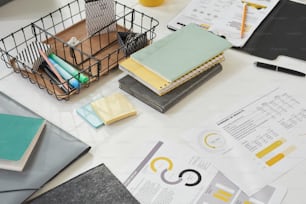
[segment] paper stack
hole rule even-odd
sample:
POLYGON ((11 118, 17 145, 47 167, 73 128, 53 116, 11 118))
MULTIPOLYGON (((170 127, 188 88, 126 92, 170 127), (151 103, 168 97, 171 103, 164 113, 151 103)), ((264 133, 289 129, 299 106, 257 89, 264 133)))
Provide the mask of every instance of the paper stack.
POLYGON ((195 88, 194 84, 205 81, 213 76, 221 70, 220 62, 224 61, 223 51, 231 47, 231 44, 223 38, 217 36, 194 24, 189 24, 183 28, 148 46, 134 53, 128 58, 119 64, 119 68, 125 72, 130 76, 119 80, 120 88, 141 100, 161 112, 164 112, 174 104, 169 105, 162 104, 160 100, 164 97, 171 99, 167 95, 187 82, 193 81, 189 85, 185 85, 183 93, 172 94, 171 98, 176 102, 186 95, 186 89, 189 92, 195 88), (139 83, 142 85, 132 87, 127 85, 128 81, 131 85, 131 81, 135 81, 132 84, 139 83))

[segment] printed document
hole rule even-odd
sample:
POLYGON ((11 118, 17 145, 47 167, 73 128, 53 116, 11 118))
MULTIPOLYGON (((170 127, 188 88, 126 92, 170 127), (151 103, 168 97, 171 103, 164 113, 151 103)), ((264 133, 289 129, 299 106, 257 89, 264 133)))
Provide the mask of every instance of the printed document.
POLYGON ((192 129, 183 136, 186 141, 195 149, 204 155, 208 155, 213 164, 246 193, 250 195, 274 181, 306 158, 306 144, 305 140, 306 134, 306 129, 305 125, 306 119, 306 105, 294 95, 280 88, 276 88, 257 98, 245 105, 240 106, 239 108, 212 122, 201 129, 192 129))
POLYGON ((124 183, 132 194, 143 204, 155 204, 159 203, 176 204, 186 204, 190 203, 201 204, 219 204, 223 203, 234 204, 240 203, 247 204, 253 203, 260 204, 270 204, 281 203, 286 193, 286 189, 281 187, 276 187, 269 185, 266 186, 252 196, 248 196, 243 192, 231 181, 227 178, 219 171, 207 160, 193 150, 184 143, 173 143, 158 141, 148 152, 135 170, 124 183))
POLYGON ((252 0, 248 7, 246 16, 245 29, 244 34, 242 38, 240 36, 240 31, 242 19, 243 3, 242 1, 224 0, 191 0, 191 2, 178 14, 168 23, 168 28, 175 30, 177 30, 189 24, 190 23, 194 23, 202 26, 216 34, 216 35, 223 36, 235 47, 242 47, 252 35, 256 29, 260 24, 268 15, 277 4, 280 0, 252 0))

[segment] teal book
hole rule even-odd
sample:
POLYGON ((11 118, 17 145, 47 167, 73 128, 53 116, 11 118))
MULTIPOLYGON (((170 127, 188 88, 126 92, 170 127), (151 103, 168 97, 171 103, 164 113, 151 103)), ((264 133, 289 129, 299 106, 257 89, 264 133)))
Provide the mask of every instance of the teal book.
POLYGON ((197 68, 197 67, 215 57, 232 46, 228 41, 218 36, 213 34, 201 27, 195 24, 190 24, 179 30, 174 32, 167 36, 136 52, 131 55, 131 58, 156 74, 168 81, 172 82, 178 79, 184 75, 197 68))
MULTIPOLYGON (((27 162, 25 167, 22 172, 11 171, 3 169, 0 169, 0 203, 11 204, 24 203, 26 199, 42 188, 52 179, 70 165, 78 160, 90 150, 90 146, 70 134, 47 120, 41 136, 40 137, 27 162)), ((39 116, 21 104, 6 95, 0 91, 0 114, 7 114, 39 118, 39 116)))
POLYGON ((45 120, 41 118, 29 117, 16 115, 6 114, 0 114, 0 128, 1 132, 0 137, 0 169, 4 169, 16 171, 22 171, 42 132, 44 128, 45 124, 45 120))

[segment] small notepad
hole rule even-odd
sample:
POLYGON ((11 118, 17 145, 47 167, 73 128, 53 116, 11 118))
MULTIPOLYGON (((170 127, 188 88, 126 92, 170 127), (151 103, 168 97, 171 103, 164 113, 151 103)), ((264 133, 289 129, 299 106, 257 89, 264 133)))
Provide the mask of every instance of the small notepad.
POLYGON ((95 112, 92 108, 91 105, 92 104, 86 104, 77 109, 76 112, 85 120, 91 125, 96 128, 97 128, 103 125, 104 124, 102 120, 100 118, 95 112))
POLYGON ((120 120, 131 116, 136 115, 136 110, 133 106, 127 99, 125 96, 119 93, 116 93, 111 95, 97 100, 91 103, 91 105, 93 109, 97 114, 104 122, 107 126, 108 125, 120 120))

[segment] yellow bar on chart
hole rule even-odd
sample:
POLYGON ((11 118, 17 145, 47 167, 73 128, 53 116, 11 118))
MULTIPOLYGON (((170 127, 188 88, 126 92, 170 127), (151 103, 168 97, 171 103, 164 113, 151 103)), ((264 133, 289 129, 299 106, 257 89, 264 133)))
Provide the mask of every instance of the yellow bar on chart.
POLYGON ((220 189, 215 193, 213 195, 214 197, 225 202, 229 202, 231 198, 233 195, 230 193, 221 189, 220 189))
POLYGON ((230 198, 222 196, 222 195, 216 193, 212 195, 214 196, 214 197, 225 202, 229 202, 230 200, 230 198))
POLYGON ((283 152, 278 154, 270 159, 271 160, 266 161, 266 163, 268 166, 272 166, 276 163, 278 162, 286 156, 288 156, 288 154, 292 153, 295 149, 296 151, 296 146, 292 145, 290 146, 283 151, 283 152))
POLYGON ((249 201, 244 201, 243 204, 253 204, 249 201))
POLYGON ((268 166, 272 166, 278 162, 286 156, 282 153, 280 153, 278 154, 270 159, 271 160, 266 161, 266 163, 268 166))
POLYGON ((231 197, 234 196, 230 193, 221 189, 219 189, 218 192, 219 193, 227 197, 231 197))
POLYGON ((285 142, 285 139, 282 139, 278 140, 273 143, 262 150, 256 154, 257 159, 258 158, 261 158, 268 154, 280 146, 285 142))

